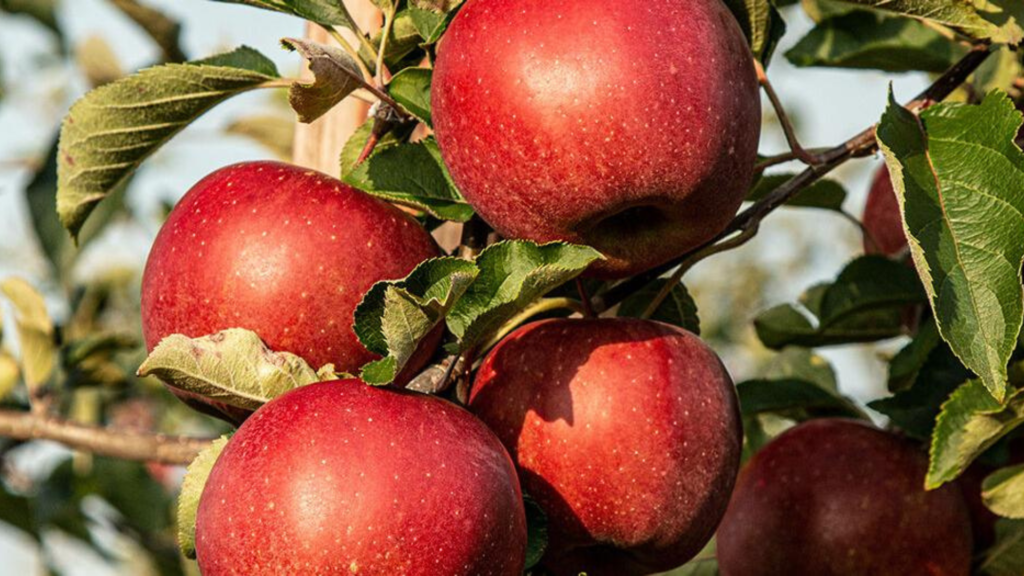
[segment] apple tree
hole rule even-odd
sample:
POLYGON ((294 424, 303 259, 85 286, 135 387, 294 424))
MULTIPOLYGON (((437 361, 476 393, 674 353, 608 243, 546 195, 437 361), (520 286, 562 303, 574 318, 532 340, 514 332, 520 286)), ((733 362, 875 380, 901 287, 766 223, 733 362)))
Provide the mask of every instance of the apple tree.
MULTIPOLYGON (((0 520, 35 539, 54 573, 52 534, 61 532, 114 556, 103 535, 127 540, 153 572, 163 574, 647 575, 1018 575, 1024 573, 1024 354, 1020 338, 1024 312, 1024 5, 1018 0, 650 0, 646 2, 497 0, 219 0, 237 11, 269 10, 306 22, 307 33, 279 39, 303 74, 284 74, 267 55, 246 45, 193 57, 181 49, 181 24, 144 1, 109 0, 158 47, 158 62, 134 72, 123 72, 101 39, 78 49, 77 62, 91 88, 66 111, 44 161, 32 166, 24 198, 53 280, 38 287, 16 276, 0 280, 12 330, 0 355, 0 520), (274 156, 220 167, 168 205, 142 275, 81 276, 82 254, 116 222, 135 217, 125 198, 141 165, 200 117, 231 98, 258 91, 281 95, 289 115, 241 119, 229 131, 256 139, 274 156), (709 271, 791 209, 855 224, 864 248, 831 279, 745 319, 727 306, 710 319, 691 294, 695 265, 709 271), (889 91, 875 122, 843 142, 808 148, 770 79, 780 57, 797 66, 927 73, 930 84, 916 96, 889 91), (848 397, 821 349, 889 343, 887 392, 866 403, 848 397), (747 326, 767 361, 738 382, 713 325, 747 326), (862 217, 852 214, 837 169, 881 157, 862 217), (45 440, 75 450, 44 475, 23 472, 45 440), (790 17, 802 13, 816 24, 777 55, 790 17), (777 122, 787 148, 773 151, 762 140, 762 115, 777 122)), ((30 19, 53 34, 56 60, 73 66, 54 0, 0 0, 4 14, 30 19)), ((737 278, 721 273, 712 289, 724 293, 737 278)))

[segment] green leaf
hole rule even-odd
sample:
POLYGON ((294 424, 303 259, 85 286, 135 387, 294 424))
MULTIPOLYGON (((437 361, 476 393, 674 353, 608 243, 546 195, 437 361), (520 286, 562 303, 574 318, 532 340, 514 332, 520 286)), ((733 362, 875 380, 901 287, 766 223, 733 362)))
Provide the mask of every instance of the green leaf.
MULTIPOLYGON (((340 156, 340 173, 343 181, 347 178, 355 168, 358 159, 367 144, 372 132, 375 120, 371 116, 353 134, 345 144, 340 156)), ((401 143, 407 133, 399 128, 390 131, 381 138, 374 148, 374 152, 380 152, 389 147, 401 143)))
POLYGON ((780 349, 788 345, 812 347, 881 340, 902 334, 904 308, 908 305, 924 301, 924 295, 915 273, 908 267, 880 256, 864 256, 853 261, 842 271, 834 283, 813 288, 803 296, 803 310, 788 304, 777 306, 758 315, 754 322, 756 331, 762 342, 769 348, 780 349))
POLYGON ((1024 519, 1024 465, 1015 465, 998 470, 986 477, 982 485, 982 499, 984 503, 990 510, 1003 517, 1018 519, 1024 519))
POLYGON ((353 92, 366 84, 361 70, 354 59, 338 47, 295 38, 285 38, 281 40, 282 46, 289 50, 298 51, 309 63, 309 67, 316 79, 312 84, 294 82, 289 93, 289 102, 298 115, 300 122, 311 123, 320 117, 353 92))
POLYGON ((239 408, 255 411, 263 404, 292 389, 319 381, 317 373, 301 358, 288 352, 274 352, 268 349, 255 333, 241 329, 230 329, 211 335, 193 339, 176 334, 163 339, 139 368, 139 376, 156 376, 170 386, 239 408))
POLYGON ((446 30, 455 13, 454 11, 446 14, 440 14, 430 10, 416 8, 414 5, 407 10, 414 26, 415 26, 419 35, 423 40, 423 45, 432 45, 439 41, 446 30))
MULTIPOLYGON (((936 420, 949 396, 973 376, 952 353, 947 345, 941 341, 928 352, 924 361, 909 378, 909 387, 901 390, 892 396, 870 402, 869 407, 889 417, 891 423, 909 436, 922 440, 927 440, 931 437, 936 424, 936 420)), ((922 332, 918 337, 930 338, 922 332)), ((907 348, 914 346, 913 341, 907 348)), ((895 361, 891 369, 896 367, 895 361)))
MULTIPOLYGON (((837 181, 822 179, 806 188, 787 201, 786 205, 792 207, 799 207, 818 208, 840 212, 847 195, 846 190, 837 181)), ((797 175, 794 174, 774 174, 760 177, 746 198, 747 202, 755 202, 762 199, 777 188, 797 175)))
POLYGON ((391 202, 419 209, 437 218, 459 222, 468 221, 474 213, 472 208, 464 199, 455 186, 444 164, 435 140, 430 138, 419 142, 395 145, 378 150, 343 178, 345 182, 363 191, 391 202))
POLYGON ((479 254, 475 261, 481 273, 463 297, 456 303, 448 317, 448 327, 459 339, 458 350, 466 350, 481 342, 528 305, 556 287, 578 276, 592 263, 603 258, 597 251, 589 247, 557 242, 540 245, 529 241, 511 240, 491 245, 479 254))
POLYGON ((195 538, 196 521, 200 499, 207 480, 213 467, 229 440, 229 436, 222 436, 216 440, 209 446, 200 452, 187 468, 182 484, 178 500, 176 521, 178 544, 183 555, 190 559, 196 559, 195 538))
POLYGON ((680 567, 663 574, 662 576, 719 576, 718 564, 716 556, 716 541, 713 537, 699 554, 684 565, 680 567))
POLYGON ((993 92, 979 105, 941 104, 928 109, 919 118, 897 104, 890 94, 890 104, 877 130, 903 214, 911 252, 931 302, 941 334, 964 364, 979 376, 997 400, 1004 398, 1007 376, 1006 368, 1024 317, 1020 271, 1024 256, 1024 153, 1013 143, 1022 118, 1004 93, 993 92))
POLYGON ((16 360, 6 351, 0 349, 0 401, 6 399, 15 389, 19 381, 20 373, 20 369, 16 360))
POLYGON ((786 53, 786 58, 795 65, 800 67, 817 66, 864 69, 877 69, 892 72, 918 71, 943 72, 968 52, 965 47, 952 42, 937 31, 916 21, 860 10, 853 12, 823 21, 786 53))
POLYGON ((725 0, 726 4, 734 14, 750 45, 752 52, 763 62, 768 62, 775 45, 785 30, 785 25, 777 11, 769 0, 725 0))
POLYGON ((428 125, 432 126, 430 94, 431 90, 432 70, 424 68, 406 68, 394 76, 388 86, 389 94, 408 111, 428 125))
POLYGON ((786 378, 797 379, 812 383, 825 390, 838 392, 838 384, 834 370, 830 363, 823 357, 817 354, 811 349, 792 346, 784 349, 772 359, 764 371, 764 378, 773 379, 782 379, 786 378))
POLYGON ((1024 22, 1018 0, 985 0, 963 1, 937 0, 844 0, 850 3, 904 15, 952 28, 974 39, 1013 44, 1020 43, 1024 35, 1024 30, 1020 25, 1024 22))
MULTIPOLYGON (((863 414, 847 399, 808 381, 796 379, 759 379, 742 382, 737 385, 737 390, 743 415, 750 416, 766 412, 781 413, 790 415, 792 411, 797 410, 821 416, 839 416, 862 418, 863 414)), ((807 419, 810 415, 793 418, 797 420, 807 419)))
POLYGON ((264 9, 290 14, 321 25, 338 25, 352 28, 352 19, 348 14, 344 5, 340 0, 213 0, 217 2, 242 4, 264 9))
POLYGON ((168 64, 147 69, 89 92, 72 106, 62 125, 59 153, 57 209, 63 224, 76 237, 86 219, 100 201, 106 197, 150 155, 186 126, 215 105, 234 95, 256 88, 278 76, 273 63, 252 49, 244 47, 230 53, 185 64, 168 64))
MULTIPOLYGON (((676 283, 672 288, 669 294, 651 315, 650 319, 681 327, 697 335, 701 334, 697 306, 685 286, 681 283, 676 283)), ((640 318, 651 302, 670 280, 664 279, 658 279, 633 294, 623 301, 618 310, 618 316, 640 318)))
MULTIPOLYGON (((409 65, 415 66, 422 59, 423 53, 417 51, 421 44, 422 39, 412 13, 410 9, 404 9, 395 16, 386 47, 384 61, 389 70, 393 72, 398 71, 409 65)), ((368 65, 371 69, 375 67, 377 57, 365 46, 360 46, 359 55, 368 65)), ((383 35, 383 31, 378 31, 369 41, 378 51, 383 35)))
POLYGON ((136 0, 111 0, 111 2, 127 16, 143 29, 162 50, 164 62, 182 62, 187 59, 182 51, 180 43, 181 24, 162 12, 147 5, 142 4, 136 0))
POLYGON ((415 7, 424 10, 428 10, 440 13, 445 13, 453 11, 461 6, 464 0, 410 0, 410 4, 415 7))
POLYGON ((920 325, 914 339, 898 352, 891 360, 889 366, 888 389, 892 392, 899 392, 910 388, 918 378, 922 368, 926 365, 931 354, 942 342, 933 318, 929 316, 920 325))
POLYGON ((16 311, 16 325, 20 347, 24 381, 32 397, 49 380, 56 366, 57 352, 54 336, 54 327, 43 298, 30 284, 19 278, 10 278, 0 283, 0 291, 13 305, 16 311))
POLYGON ((30 500, 26 497, 12 493, 0 482, 0 521, 18 529, 38 540, 40 536, 34 522, 30 500))
POLYGON ((1024 54, 1019 50, 1013 50, 1007 47, 996 50, 977 68, 971 83, 978 94, 983 95, 995 90, 1010 91, 1013 87, 1015 82, 1024 75, 1024 54))
POLYGON ((446 257, 427 260, 420 264, 403 280, 378 282, 368 291, 354 313, 355 323, 353 327, 360 340, 367 349, 385 357, 363 367, 361 378, 369 384, 387 384, 394 380, 420 345, 421 341, 441 322, 478 275, 478 268, 470 261, 446 257))
POLYGON ((528 571, 539 563, 547 547, 549 540, 547 515, 537 502, 525 492, 523 497, 527 523, 527 539, 526 560, 524 569, 528 571))
POLYGON ((929 469, 926 479, 926 488, 933 489, 958 477, 974 459, 1011 431, 1024 422, 1024 394, 1018 391, 1008 399, 1005 406, 996 401, 979 380, 971 380, 956 390, 942 406, 931 440, 929 469))
POLYGON ((978 573, 988 576, 1021 576, 1021 566, 1024 566, 1024 520, 998 519, 995 525, 996 538, 994 543, 986 552, 978 573))

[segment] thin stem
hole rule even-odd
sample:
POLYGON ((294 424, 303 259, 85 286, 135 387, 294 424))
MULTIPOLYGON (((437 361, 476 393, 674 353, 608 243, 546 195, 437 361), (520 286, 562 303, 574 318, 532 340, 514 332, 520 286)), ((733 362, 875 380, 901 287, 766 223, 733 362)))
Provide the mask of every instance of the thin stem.
MULTIPOLYGON (((799 159, 794 152, 790 151, 765 158, 755 165, 755 174, 760 174, 767 168, 799 159)), ((813 149, 804 149, 809 153, 816 157, 821 154, 829 150, 828 148, 815 148, 813 149)))
MULTIPOLYGON (((718 235, 668 263, 623 281, 614 286, 605 293, 592 299, 592 306, 599 313, 612 307, 672 269, 735 233, 757 228, 762 220, 797 194, 848 160, 873 154, 877 149, 876 126, 871 126, 845 142, 827 151, 819 156, 820 163, 809 167, 736 216, 730 224, 718 235)), ((978 45, 905 107, 916 113, 946 98, 976 70, 991 53, 989 45, 978 45)))
POLYGON ((539 314, 558 309, 567 309, 577 313, 584 314, 584 308, 582 303, 572 299, 563 297, 556 298, 543 298, 537 301, 506 322, 484 345, 479 348, 481 355, 488 351, 515 329, 526 321, 539 314))
POLYGON ((818 163, 816 156, 808 152, 800 145, 793 126, 779 98, 767 76, 762 64, 755 57, 754 64, 758 80, 769 99, 774 109, 782 127, 788 144, 794 157, 809 165, 813 165, 818 163))
POLYGON ((577 277, 575 280, 576 287, 582 304, 584 317, 589 318, 595 318, 596 315, 590 303, 590 298, 581 278, 577 277))
POLYGON ((322 26, 328 33, 341 47, 355 61, 361 72, 364 80, 366 84, 373 84, 373 75, 358 53, 344 37, 334 28, 330 26, 322 26))
POLYGON ((880 247, 873 236, 861 220, 852 214, 844 210, 839 210, 838 214, 856 226, 866 241, 874 252, 881 252, 880 247))
POLYGON ((0 436, 21 440, 52 440, 78 450, 121 459, 177 465, 189 464, 200 451, 210 444, 211 440, 140 433, 126 430, 117 430, 83 425, 52 417, 45 417, 26 412, 0 410, 0 436))
POLYGON ((397 2, 392 2, 390 10, 383 11, 384 19, 384 24, 379 48, 376 60, 376 75, 375 80, 378 87, 384 87, 386 81, 390 79, 384 61, 388 41, 394 21, 395 13, 397 6, 397 2))
POLYGON ((362 47, 367 50, 374 60, 377 56, 377 49, 373 45, 349 11, 343 0, 337 0, 337 4, 347 21, 347 25, 359 40, 362 47))

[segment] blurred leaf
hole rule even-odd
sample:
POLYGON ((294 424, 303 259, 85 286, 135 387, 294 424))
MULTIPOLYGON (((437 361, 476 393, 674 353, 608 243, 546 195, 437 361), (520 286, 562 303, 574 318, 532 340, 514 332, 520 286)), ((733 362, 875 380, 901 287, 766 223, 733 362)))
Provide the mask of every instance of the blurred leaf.
POLYGON ((527 539, 526 560, 524 569, 528 571, 537 565, 543 556, 549 541, 547 515, 537 502, 525 492, 523 497, 526 514, 527 526, 527 539))
POLYGON ((931 440, 930 461, 926 482, 927 489, 934 489, 958 477, 974 459, 1011 431, 1024 422, 1024 397, 1019 390, 1008 398, 1005 407, 996 401, 979 380, 971 380, 956 390, 942 406, 931 440))
POLYGON ((354 313, 355 323, 353 328, 360 340, 367 349, 384 357, 363 367, 361 378, 369 384, 388 384, 400 373, 426 336, 441 322, 480 272, 472 262, 455 258, 434 258, 422 262, 403 280, 378 282, 368 291, 354 313))
POLYGON ((255 115, 238 118, 226 127, 225 132, 232 135, 246 137, 260 144, 269 150, 278 158, 282 160, 288 160, 292 157, 295 123, 292 119, 274 115, 255 115))
POLYGON ((1013 86, 1015 81, 1024 76, 1024 55, 1018 50, 1014 50, 1005 47, 997 50, 983 62, 975 72, 972 83, 978 93, 984 95, 994 90, 1009 91, 1013 86))
POLYGON ((59 154, 57 208, 63 224, 75 237, 97 204, 106 197, 150 155, 186 126, 215 105, 229 97, 259 86, 278 77, 273 63, 252 49, 244 47, 226 54, 185 64, 168 64, 147 69, 90 92, 72 106, 62 125, 59 154))
POLYGON ((40 536, 33 519, 30 501, 27 497, 13 494, 0 482, 0 521, 16 528, 24 532, 38 541, 40 536))
POLYGON ((202 451, 198 455, 188 467, 182 485, 177 508, 177 531, 178 543, 182 553, 187 559, 196 559, 195 540, 196 520, 200 499, 210 472, 229 440, 229 436, 222 436, 202 451))
POLYGON ((373 154, 343 178, 345 182, 365 192, 391 202, 419 209, 437 218, 459 222, 464 222, 470 219, 474 213, 472 208, 464 199, 455 186, 444 164, 435 140, 430 138, 419 142, 394 145, 375 150, 373 154))
POLYGON ((719 576, 718 564, 716 556, 716 541, 713 537, 701 552, 683 566, 670 571, 661 576, 719 576))
POLYGON ((81 497, 92 495, 100 496, 121 513, 125 521, 136 532, 154 532, 166 529, 172 526, 172 499, 166 489, 156 481, 142 463, 104 457, 94 457, 88 474, 78 475, 77 480, 77 491, 81 497))
MULTIPOLYGON (((847 194, 841 184, 832 180, 820 180, 797 194, 785 204, 791 207, 801 207, 818 208, 835 211, 841 211, 847 194)), ((794 174, 774 174, 760 177, 746 198, 747 202, 755 202, 762 199, 777 188, 797 175, 794 174)))
POLYGON ((338 25, 352 28, 352 19, 347 13, 345 6, 340 0, 213 0, 218 2, 242 4, 293 15, 323 25, 338 25))
POLYGON ((274 398, 297 387, 319 381, 317 374, 302 358, 288 352, 272 352, 255 333, 241 329, 229 329, 212 335, 192 339, 176 334, 163 339, 154 349, 138 370, 140 376, 155 376, 167 384, 184 391, 194 393, 231 406, 253 411, 274 398))
POLYGON ((10 354, 4 350, 0 350, 0 401, 6 399, 14 390, 19 382, 20 370, 16 360, 10 354))
MULTIPOLYGON (((1017 465, 1000 469, 986 477, 982 486, 982 498, 985 506, 1000 516, 1017 519, 1024 519, 1024 465, 1017 465)), ((1024 568, 1024 562, 1020 565, 1024 568)))
POLYGON ((955 29, 974 39, 1013 44, 1019 43, 1024 37, 1024 30, 1020 25, 1024 22, 1018 0, 987 0, 973 1, 925 0, 844 0, 851 3, 909 16, 955 29))
POLYGON ((816 23, 835 17, 861 10, 858 6, 847 3, 841 0, 800 0, 802 7, 807 15, 816 23))
POLYGON ((774 307, 758 315, 754 322, 758 337, 768 348, 779 349, 789 345, 812 347, 879 340, 896 336, 902 332, 904 306, 923 301, 924 295, 915 272, 902 264, 880 256, 864 256, 849 263, 833 284, 819 286, 811 289, 803 297, 803 311, 792 305, 786 304, 774 307))
POLYGON ((162 60, 166 63, 184 62, 187 58, 182 51, 180 44, 181 25, 162 12, 148 5, 143 4, 135 0, 110 0, 114 5, 144 30, 162 51, 162 60))
POLYGON ((823 389, 834 392, 838 392, 838 385, 834 369, 825 358, 806 348, 792 346, 785 348, 773 358, 764 371, 764 377, 770 379, 792 378, 812 383, 823 389))
POLYGON ((797 67, 817 66, 874 69, 892 72, 918 71, 943 72, 967 53, 967 48, 952 42, 938 32, 916 21, 860 10, 823 21, 786 53, 786 58, 797 67))
POLYGON ((557 242, 540 245, 529 241, 513 240, 496 243, 483 250, 475 260, 481 273, 465 294, 455 305, 448 317, 448 327, 459 339, 458 348, 462 352, 480 343, 528 305, 558 286, 578 276, 592 263, 603 258, 599 252, 589 247, 557 242))
MULTIPOLYGON (((650 317, 650 319, 681 327, 697 335, 700 335, 700 323, 697 306, 685 286, 681 283, 676 283, 668 295, 650 317)), ((668 279, 658 279, 628 297, 619 307, 618 316, 639 318, 658 294, 669 281, 668 279)))
POLYGON ((1013 143, 1022 118, 1005 93, 994 92, 979 105, 940 104, 924 111, 919 118, 899 105, 890 94, 890 104, 878 127, 878 136, 904 216, 911 252, 927 291, 941 334, 964 364, 979 376, 997 400, 1004 398, 1007 376, 1006 366, 1015 345, 1024 315, 1020 272, 1024 257, 1024 153, 1013 143))
POLYGON ((122 77, 124 73, 116 54, 104 38, 95 35, 90 37, 76 47, 76 59, 78 64, 90 85, 95 88, 112 82, 122 77))
POLYGON ((54 33, 62 46, 64 42, 64 35, 57 20, 57 10, 58 0, 0 0, 0 11, 16 14, 21 14, 33 19, 54 33))
POLYGON ((40 388, 48 381, 56 365, 56 346, 54 338, 54 327, 43 298, 30 284, 19 278, 10 278, 0 283, 0 291, 14 305, 16 312, 16 321, 24 380, 31 396, 35 396, 40 388))
POLYGON ((430 93, 431 89, 432 71, 425 68, 406 68, 394 76, 388 86, 389 94, 408 111, 428 125, 432 126, 430 93))
POLYGON ((309 63, 309 67, 316 79, 312 84, 295 82, 290 89, 289 102, 298 115, 301 122, 310 123, 321 117, 338 103, 365 84, 362 72, 354 59, 338 47, 295 38, 285 38, 280 41, 285 48, 299 52, 309 63))
POLYGON ((985 553, 984 559, 980 567, 980 573, 986 576, 1021 576, 1021 566, 1024 566, 1024 520, 998 519, 995 525, 996 541, 985 553))

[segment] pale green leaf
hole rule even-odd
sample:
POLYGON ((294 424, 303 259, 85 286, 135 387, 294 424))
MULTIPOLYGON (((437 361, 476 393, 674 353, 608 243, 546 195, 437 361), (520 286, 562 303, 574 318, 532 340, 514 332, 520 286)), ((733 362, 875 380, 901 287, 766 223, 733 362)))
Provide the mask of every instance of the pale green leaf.
POLYGON ((286 49, 298 51, 309 63, 309 67, 316 79, 312 84, 300 82, 295 82, 290 89, 289 102, 298 115, 300 122, 311 123, 320 117, 353 92, 361 87, 365 86, 365 81, 361 70, 355 60, 339 47, 293 38, 284 38, 281 42, 286 49))
POLYGON ((450 12, 461 6, 464 0, 410 0, 410 4, 415 7, 424 10, 428 10, 440 13, 445 13, 450 12))
POLYGON ((369 384, 388 384, 399 374, 425 337, 444 319, 455 303, 465 292, 478 275, 478 269, 472 262, 455 258, 435 258, 422 262, 403 280, 378 282, 370 289, 356 309, 354 330, 365 348, 384 357, 363 367, 361 378, 369 384))
POLYGON ((599 252, 589 247, 558 242, 541 245, 527 241, 514 240, 500 242, 485 249, 475 260, 480 272, 479 276, 466 293, 455 305, 448 317, 448 327, 459 339, 459 350, 466 350, 481 342, 528 305, 558 286, 578 276, 592 263, 603 258, 599 252))
POLYGON ((30 394, 34 396, 39 388, 46 384, 56 367, 57 351, 54 339, 54 326, 41 294, 21 278, 10 278, 0 283, 0 291, 14 306, 16 313, 15 319, 20 348, 23 377, 30 394))
POLYGON ((957 478, 973 460, 1001 438, 1024 422, 1024 395, 1019 392, 1008 398, 1005 406, 996 401, 979 380, 971 380, 956 390, 942 406, 931 439, 929 468, 926 480, 926 487, 931 490, 957 478))
POLYGON ((10 354, 3 350, 0 350, 0 400, 7 398, 14 390, 18 383, 20 375, 20 370, 16 361, 10 354))
POLYGON ((285 352, 274 352, 268 349, 255 333, 241 329, 230 329, 211 335, 193 339, 176 334, 163 339, 139 368, 139 376, 156 376, 169 385, 231 406, 254 411, 265 403, 290 390, 319 380, 317 372, 298 356, 285 352))
POLYGON ((278 76, 273 63, 252 49, 244 47, 230 53, 185 64, 168 64, 147 69, 89 92, 72 106, 62 125, 59 150, 57 210, 65 227, 75 236, 97 204, 106 197, 150 155, 190 123, 217 104, 234 95, 258 87, 278 76))
POLYGON ((200 452, 187 468, 182 484, 177 506, 177 534, 179 547, 185 558, 196 559, 195 538, 196 522, 200 499, 207 480, 215 463, 229 440, 229 436, 222 436, 216 440, 209 446, 200 452))
POLYGON ((1024 153, 1013 143, 1022 118, 1004 93, 994 91, 979 105, 941 104, 928 109, 918 118, 892 100, 877 130, 901 208, 913 258, 928 295, 941 334, 968 368, 975 372, 998 400, 1004 396, 1007 377, 1006 366, 1015 345, 1024 315, 1020 272, 1024 256, 1024 153))
POLYGON ((1000 469, 986 477, 982 486, 982 498, 984 503, 990 510, 1003 517, 1018 519, 1024 519, 1024 465, 1017 465, 1000 469))

